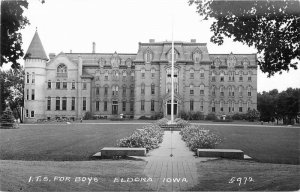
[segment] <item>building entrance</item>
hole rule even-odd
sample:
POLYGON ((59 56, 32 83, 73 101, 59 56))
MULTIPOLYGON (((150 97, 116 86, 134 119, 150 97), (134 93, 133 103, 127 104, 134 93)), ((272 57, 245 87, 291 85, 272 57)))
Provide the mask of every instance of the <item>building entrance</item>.
MULTIPOLYGON (((170 99, 167 103, 167 108, 166 106, 167 114, 167 115, 171 115, 171 101, 170 99)), ((178 105, 176 100, 175 99, 173 104, 174 106, 174 113, 172 114, 177 115, 177 111, 179 111, 177 109, 178 105)))
POLYGON ((113 115, 117 115, 118 113, 118 101, 113 101, 112 106, 112 113, 113 115))

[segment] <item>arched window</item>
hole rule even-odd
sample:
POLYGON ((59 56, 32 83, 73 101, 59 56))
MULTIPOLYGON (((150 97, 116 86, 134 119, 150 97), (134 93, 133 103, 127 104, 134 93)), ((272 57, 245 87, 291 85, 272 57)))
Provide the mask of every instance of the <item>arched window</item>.
POLYGON ((122 95, 125 96, 126 96, 126 85, 123 85, 122 88, 122 95))
POLYGON ((239 112, 243 112, 243 110, 242 101, 239 101, 239 112))
POLYGON ((134 85, 131 85, 130 88, 130 95, 133 96, 134 96, 134 85))
POLYGON ((202 58, 202 54, 201 54, 200 50, 198 50, 194 52, 193 55, 193 59, 195 63, 199 63, 202 58))
POLYGON ((67 68, 65 64, 59 64, 57 68, 57 76, 60 77, 67 77, 67 68))
POLYGON ((151 68, 151 78, 154 78, 155 76, 155 69, 153 68, 151 68))
POLYGON ((200 95, 204 95, 204 85, 202 83, 200 86, 200 95))
POLYGON ((239 81, 243 81, 243 72, 241 70, 239 73, 239 81))
POLYGON ((204 69, 200 69, 200 78, 204 78, 204 69))
POLYGON ((151 62, 153 57, 152 53, 153 52, 149 49, 145 52, 144 59, 146 63, 150 63, 151 62))
POLYGON ((153 82, 151 85, 151 94, 154 95, 155 93, 155 84, 153 82))
POLYGON ((220 82, 224 82, 224 73, 223 70, 220 74, 220 82))
POLYGON ((222 63, 220 59, 220 58, 217 57, 214 61, 213 64, 216 66, 220 66, 222 63))
POLYGON ((144 80, 145 76, 145 69, 141 69, 141 78, 143 78, 144 80))
POLYGON ((247 109, 248 111, 252 108, 250 108, 251 105, 251 101, 247 101, 247 109))
POLYGON ((29 83, 30 81, 30 76, 28 72, 27 73, 26 78, 26 82, 29 83))
POLYGON ((223 112, 224 111, 224 107, 223 109, 224 105, 224 101, 220 101, 220 111, 223 112))
POLYGON ((127 67, 131 67, 131 63, 132 63, 131 59, 127 59, 125 63, 127 66, 127 67))
POLYGON ((204 101, 202 99, 200 102, 200 111, 203 112, 204 110, 204 101))
POLYGON ((108 94, 108 87, 109 89, 108 85, 105 85, 104 88, 104 95, 107 96, 108 94))
POLYGON ((212 86, 212 96, 215 96, 216 94, 216 90, 215 86, 212 86))
POLYGON ((211 79, 212 77, 211 81, 214 82, 216 81, 215 72, 212 72, 212 74, 211 79))
POLYGON ((251 87, 249 85, 247 88, 247 94, 250 98, 251 96, 251 87))
POLYGON ((190 94, 193 95, 194 93, 194 87, 192 83, 190 86, 190 94))
POLYGON ((220 89, 220 96, 223 97, 224 97, 224 86, 221 86, 220 89))
POLYGON ((125 70, 123 72, 122 71, 123 81, 126 81, 127 73, 125 70))
POLYGON ((32 82, 34 85, 35 81, 35 73, 33 71, 32 76, 32 82))
POLYGON ((243 87, 241 86, 238 87, 239 95, 242 96, 243 94, 243 87))
POLYGON ((246 58, 244 58, 241 63, 242 65, 246 66, 250 65, 250 63, 248 59, 246 58))
POLYGON ((250 70, 248 73, 248 81, 252 81, 252 72, 250 70))
POLYGON ((167 84, 166 88, 167 86, 166 92, 169 93, 171 92, 171 83, 167 83, 167 84))
POLYGON ((143 84, 145 83, 141 84, 141 94, 144 95, 145 93, 145 84, 143 84))
POLYGON ((105 81, 109 80, 108 79, 109 73, 106 69, 104 76, 105 77, 105 81))
POLYGON ((134 75, 135 75, 133 70, 132 72, 131 70, 131 81, 134 81, 134 75))
MULTIPOLYGON (((172 62, 172 49, 170 49, 167 56, 168 57, 168 61, 171 62, 172 62)), ((179 54, 175 48, 174 49, 174 63, 176 61, 179 56, 179 54)))
POLYGON ((215 102, 213 101, 211 102, 212 112, 215 112, 215 102))
POLYGON ((194 79, 194 69, 192 67, 190 70, 190 79, 194 79))
POLYGON ((232 71, 230 71, 228 72, 229 76, 229 81, 234 81, 234 73, 236 72, 232 71))

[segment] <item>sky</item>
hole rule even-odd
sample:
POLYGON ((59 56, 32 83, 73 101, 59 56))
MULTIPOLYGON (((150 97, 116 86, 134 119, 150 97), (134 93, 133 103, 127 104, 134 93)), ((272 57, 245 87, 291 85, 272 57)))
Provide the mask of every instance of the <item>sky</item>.
MULTIPOLYGON (((254 47, 249 47, 238 42, 234 42, 230 39, 226 39, 222 46, 218 46, 210 42, 210 38, 213 34, 210 30, 210 26, 213 20, 203 20, 196 11, 196 5, 188 6, 188 0, 115 0, 111 1, 107 0, 48 0, 43 4, 38 0, 29 0, 29 6, 25 13, 31 24, 21 31, 23 38, 23 44, 22 48, 26 52, 34 34, 37 29, 45 50, 47 54, 51 53, 70 52, 76 53, 81 52, 92 52, 92 42, 96 42, 96 52, 109 53, 137 53, 138 47, 138 42, 148 42, 150 38, 159 41, 172 40, 172 28, 174 41, 189 41, 194 38, 198 42, 207 43, 209 53, 244 53, 248 54, 257 52, 254 47)), ((269 78, 258 69, 258 92, 267 91, 275 89, 282 91, 289 87, 300 88, 300 70, 295 70, 291 69, 288 73, 284 71, 282 75, 277 74, 269 78)))

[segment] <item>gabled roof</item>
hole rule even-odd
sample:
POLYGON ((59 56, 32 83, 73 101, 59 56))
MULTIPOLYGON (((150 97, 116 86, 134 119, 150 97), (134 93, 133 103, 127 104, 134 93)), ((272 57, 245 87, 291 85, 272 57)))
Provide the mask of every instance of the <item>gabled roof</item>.
POLYGON ((48 59, 44 49, 42 43, 40 39, 37 31, 36 31, 33 38, 25 55, 24 59, 28 58, 31 59, 40 59, 45 60, 47 61, 48 59))

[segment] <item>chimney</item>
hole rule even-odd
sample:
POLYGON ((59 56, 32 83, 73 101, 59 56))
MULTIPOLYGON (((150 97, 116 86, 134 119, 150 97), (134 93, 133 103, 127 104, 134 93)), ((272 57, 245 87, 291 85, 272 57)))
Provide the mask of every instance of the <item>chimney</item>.
POLYGON ((54 59, 56 55, 54 54, 56 53, 49 53, 49 56, 50 60, 54 59))
POLYGON ((196 39, 191 39, 191 43, 196 43, 196 39))
POLYGON ((95 41, 94 43, 93 41, 93 48, 92 53, 95 53, 96 45, 95 41))
POLYGON ((149 43, 155 43, 155 39, 149 39, 149 43))

